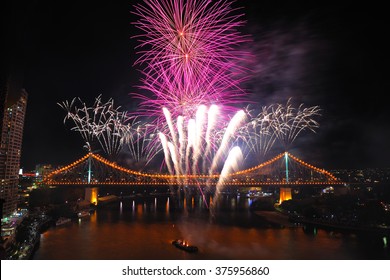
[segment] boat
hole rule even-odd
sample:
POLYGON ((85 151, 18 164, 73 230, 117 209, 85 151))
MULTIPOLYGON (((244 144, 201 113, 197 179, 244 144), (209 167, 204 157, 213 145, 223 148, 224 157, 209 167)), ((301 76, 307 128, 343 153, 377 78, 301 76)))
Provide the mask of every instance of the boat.
POLYGON ((58 226, 71 222, 71 219, 70 218, 60 217, 56 222, 56 226, 58 226))
POLYGON ((198 247, 191 245, 186 241, 184 240, 179 239, 172 241, 172 245, 173 245, 178 248, 188 252, 193 253, 198 251, 198 247))

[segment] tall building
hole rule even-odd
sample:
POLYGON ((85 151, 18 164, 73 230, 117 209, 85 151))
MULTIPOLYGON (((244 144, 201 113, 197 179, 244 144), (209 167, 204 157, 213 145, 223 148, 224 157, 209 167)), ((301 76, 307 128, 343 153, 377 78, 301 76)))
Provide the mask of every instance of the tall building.
POLYGON ((6 217, 15 210, 17 205, 18 175, 20 160, 24 121, 27 101, 27 93, 23 90, 25 69, 26 63, 29 63, 28 57, 33 53, 36 34, 32 33, 33 29, 32 20, 34 15, 33 10, 37 6, 31 1, 3 1, 0 10, 1 33, 2 45, 2 49, 0 53, 0 202, 3 202, 2 213, 1 217, 6 217))
POLYGON ((0 131, 0 197, 3 201, 2 218, 10 215, 17 209, 18 193, 19 173, 21 152, 23 135, 24 122, 26 110, 28 93, 23 89, 17 91, 11 90, 7 82, 1 83, 0 94, 0 108, 1 112, 0 131))

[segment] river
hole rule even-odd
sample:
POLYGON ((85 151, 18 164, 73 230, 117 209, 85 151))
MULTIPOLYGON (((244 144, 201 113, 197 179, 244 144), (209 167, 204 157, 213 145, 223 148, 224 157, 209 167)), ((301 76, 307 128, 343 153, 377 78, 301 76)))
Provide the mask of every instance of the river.
POLYGON ((233 259, 304 260, 327 260, 389 259, 389 250, 384 241, 365 236, 364 237, 351 233, 340 233, 313 228, 308 229, 302 226, 288 227, 271 223, 248 209, 253 199, 222 194, 218 208, 209 209, 200 197, 193 197, 175 204, 172 198, 165 196, 128 197, 99 208, 89 216, 74 220, 70 223, 50 228, 41 235, 40 246, 32 258, 38 260, 160 260, 233 259), (199 248, 198 253, 189 253, 176 248, 171 244, 171 240, 184 238, 199 248))

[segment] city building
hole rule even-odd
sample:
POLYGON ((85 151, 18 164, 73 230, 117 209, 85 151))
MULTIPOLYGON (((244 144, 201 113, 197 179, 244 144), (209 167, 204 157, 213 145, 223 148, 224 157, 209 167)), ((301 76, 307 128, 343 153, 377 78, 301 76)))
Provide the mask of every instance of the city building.
POLYGON ((37 166, 36 164, 35 170, 36 182, 40 182, 48 175, 55 170, 52 166, 51 164, 38 164, 37 166))
POLYGON ((3 201, 2 218, 7 217, 17 210, 19 177, 20 161, 22 145, 24 124, 28 94, 24 89, 13 90, 11 86, 7 83, 7 79, 2 79, 1 83, 0 94, 1 123, 0 130, 0 197, 3 201))

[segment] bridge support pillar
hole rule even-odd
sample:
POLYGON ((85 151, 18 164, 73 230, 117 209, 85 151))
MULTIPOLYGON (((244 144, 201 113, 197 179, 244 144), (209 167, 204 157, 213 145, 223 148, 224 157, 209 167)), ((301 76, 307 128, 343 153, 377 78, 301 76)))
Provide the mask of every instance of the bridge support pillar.
POLYGON ((85 200, 90 202, 92 204, 97 205, 98 203, 98 190, 100 190, 96 187, 90 187, 85 189, 85 200))
POLYGON ((292 197, 291 188, 284 187, 280 187, 280 192, 279 203, 280 205, 283 201, 292 199, 292 197))

